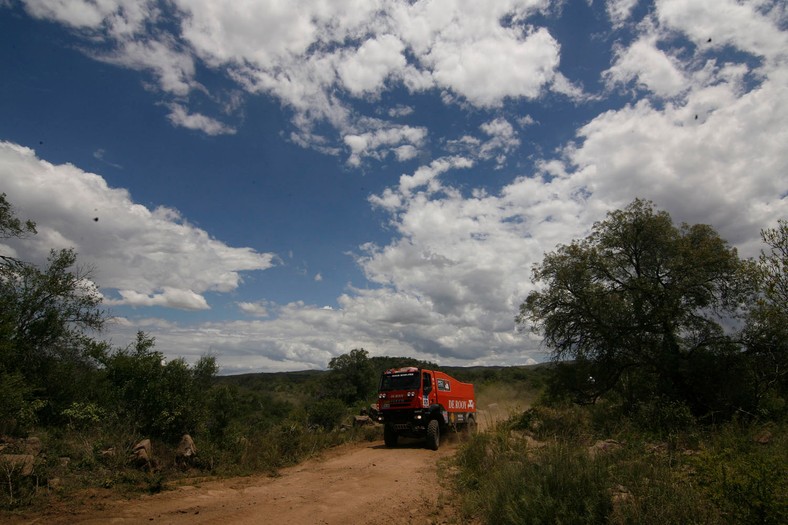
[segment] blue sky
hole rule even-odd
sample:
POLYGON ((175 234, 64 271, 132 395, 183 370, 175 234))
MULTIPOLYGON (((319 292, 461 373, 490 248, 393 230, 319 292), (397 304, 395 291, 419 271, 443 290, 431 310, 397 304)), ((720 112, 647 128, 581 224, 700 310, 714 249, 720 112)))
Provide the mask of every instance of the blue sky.
POLYGON ((759 253, 759 231, 788 216, 788 17, 784 2, 763 0, 460 1, 346 0, 342 1, 132 0, 0 0, 0 187, 20 216, 37 221, 37 237, 0 244, 2 252, 41 263, 51 248, 74 247, 88 267, 112 317, 103 336, 122 347, 140 330, 155 336, 159 351, 192 361, 207 352, 216 355, 224 373, 324 368, 330 358, 361 346, 374 355, 409 355, 448 364, 523 364, 546 359, 538 337, 515 328, 516 309, 531 289, 530 268, 559 244, 587 234, 593 223, 638 197, 650 199, 679 221, 710 223, 746 257, 759 253))

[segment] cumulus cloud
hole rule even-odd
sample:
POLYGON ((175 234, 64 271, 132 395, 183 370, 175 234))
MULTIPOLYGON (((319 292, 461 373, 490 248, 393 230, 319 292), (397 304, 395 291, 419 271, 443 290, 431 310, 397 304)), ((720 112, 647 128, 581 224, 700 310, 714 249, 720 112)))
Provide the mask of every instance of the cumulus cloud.
POLYGON ((677 60, 656 47, 654 39, 644 38, 619 51, 614 65, 603 74, 610 84, 626 84, 631 81, 635 81, 641 86, 657 95, 665 98, 678 95, 688 87, 686 80, 677 60))
POLYGON ((38 158, 33 150, 7 142, 0 142, 0 184, 13 206, 37 222, 38 235, 17 244, 7 241, 20 258, 43 263, 51 248, 74 248, 79 254, 80 261, 96 268, 94 278, 102 288, 110 305, 161 306, 192 310, 205 309, 209 307, 203 294, 207 292, 231 292, 242 283, 241 271, 266 270, 273 265, 274 256, 247 248, 230 247, 184 220, 176 210, 164 207, 151 210, 134 202, 126 190, 109 187, 101 176, 83 171, 72 165, 54 165, 38 158))
POLYGON ((110 51, 88 51, 95 58, 101 61, 136 70, 150 72, 155 78, 160 89, 166 93, 178 96, 188 95, 192 89, 200 88, 198 82, 194 79, 196 67, 192 56, 178 49, 172 40, 168 39, 161 41, 145 39, 131 39, 124 36, 124 40, 120 42, 116 48, 110 51))
POLYGON ((219 121, 201 114, 189 114, 184 106, 177 104, 171 104, 168 118, 174 125, 201 131, 210 136, 223 135, 232 135, 236 133, 235 129, 224 124, 219 121))
POLYGON ((338 74, 346 89, 356 96, 379 91, 382 87, 384 82, 393 72, 402 69, 406 64, 406 60, 403 54, 404 46, 398 38, 389 34, 369 39, 357 49, 353 51, 340 64, 338 68, 338 74))
POLYGON ((486 107, 500 106, 506 98, 537 98, 553 79, 559 62, 560 46, 545 28, 541 28, 528 35, 502 28, 489 36, 473 41, 463 40, 459 42, 439 40, 424 59, 433 67, 432 76, 439 85, 449 88, 477 106, 486 107), (525 67, 512 67, 516 64, 525 67))
MULTIPOLYGON (((482 132, 482 138, 469 135, 465 135, 457 139, 446 140, 446 149, 452 153, 477 160, 485 160, 494 159, 498 168, 502 167, 507 160, 508 154, 517 150, 521 143, 517 132, 509 121, 501 116, 480 125, 478 130, 482 132)), ((522 126, 530 125, 534 121, 526 116, 521 122, 522 126)))
POLYGON ((639 0, 606 0, 606 9, 609 17, 614 27, 619 27, 628 21, 633 9, 637 4, 639 0))
POLYGON ((483 158, 490 158, 496 155, 498 167, 503 165, 506 160, 506 155, 520 145, 520 141, 514 128, 506 119, 500 117, 483 124, 479 127, 484 133, 490 137, 486 142, 482 144, 479 150, 479 155, 483 158))
POLYGON ((398 105, 388 109, 388 113, 389 117, 395 118, 400 117, 405 117, 414 113, 414 109, 412 106, 398 105))
POLYGON ((269 306, 266 302, 262 301, 256 302, 241 302, 237 303, 238 308, 244 313, 251 316, 258 317, 268 317, 270 314, 269 306))
POLYGON ((389 152, 393 152, 400 160, 406 160, 414 157, 426 138, 427 130, 423 127, 399 126, 390 126, 359 134, 349 134, 344 137, 344 143, 350 151, 347 163, 352 166, 359 166, 365 157, 370 157, 380 160, 386 157, 389 152))
MULTIPOLYGON (((360 166, 363 157, 384 158, 391 151, 399 162, 413 158, 413 151, 392 139, 379 140, 381 128, 396 129, 394 125, 382 125, 352 107, 356 98, 378 97, 382 91, 401 86, 413 92, 436 90, 452 94, 445 101, 462 101, 481 108, 500 107, 508 100, 534 99, 551 90, 575 98, 581 92, 559 73, 560 45, 548 31, 531 20, 533 15, 550 11, 548 0, 511 0, 487 2, 452 0, 445 2, 392 0, 384 1, 342 0, 328 3, 301 1, 283 3, 272 0, 241 4, 233 0, 178 0, 163 7, 157 2, 62 0, 54 2, 24 0, 23 4, 30 15, 61 23, 87 37, 82 49, 98 60, 149 73, 171 110, 168 118, 175 124, 213 134, 233 133, 235 127, 187 108, 184 101, 190 93, 208 91, 199 81, 198 64, 226 76, 248 93, 274 96, 293 111, 293 142, 335 155, 343 145, 349 149, 348 165, 360 166), (336 134, 331 137, 313 131, 325 123, 334 128, 336 134), (367 145, 378 142, 384 149, 372 152, 367 145)), ((390 119, 409 116, 409 108, 395 104, 388 113, 390 119)))

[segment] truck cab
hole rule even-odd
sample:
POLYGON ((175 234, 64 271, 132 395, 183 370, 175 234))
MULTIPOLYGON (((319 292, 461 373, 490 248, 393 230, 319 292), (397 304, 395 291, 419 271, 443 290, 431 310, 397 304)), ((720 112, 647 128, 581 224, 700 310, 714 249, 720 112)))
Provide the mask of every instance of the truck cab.
POLYGON ((381 375, 378 398, 378 421, 384 425, 384 441, 388 447, 396 446, 399 436, 425 438, 429 448, 437 450, 440 443, 440 436, 447 431, 475 431, 476 423, 476 408, 474 388, 472 384, 461 382, 442 372, 414 367, 387 370, 381 375))

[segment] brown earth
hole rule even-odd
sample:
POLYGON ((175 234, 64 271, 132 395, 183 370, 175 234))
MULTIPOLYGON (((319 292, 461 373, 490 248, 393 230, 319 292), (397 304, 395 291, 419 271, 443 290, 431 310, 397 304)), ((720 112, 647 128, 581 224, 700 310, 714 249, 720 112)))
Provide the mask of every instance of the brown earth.
POLYGON ((438 462, 453 455, 457 448, 457 437, 446 436, 438 451, 427 450, 421 441, 403 439, 398 447, 389 450, 381 441, 345 445, 328 451, 321 457, 281 471, 278 477, 256 476, 208 481, 193 485, 184 485, 155 495, 145 496, 135 500, 89 499, 78 508, 51 509, 39 516, 16 520, 11 523, 82 524, 271 524, 358 525, 384 523, 395 525, 458 523, 449 491, 443 488, 438 476, 438 462))

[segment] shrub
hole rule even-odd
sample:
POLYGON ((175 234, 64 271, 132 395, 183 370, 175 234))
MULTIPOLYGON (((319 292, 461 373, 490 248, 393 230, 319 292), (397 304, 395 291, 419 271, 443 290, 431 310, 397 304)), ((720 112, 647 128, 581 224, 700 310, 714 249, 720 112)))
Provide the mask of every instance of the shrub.
POLYGON ((526 411, 512 422, 512 429, 529 431, 536 439, 544 440, 549 439, 556 439, 575 442, 583 441, 590 437, 593 433, 589 411, 579 406, 570 405, 560 408, 540 406, 534 407, 526 411))
POLYGON ((666 436, 690 430, 695 426, 695 419, 689 407, 684 402, 664 397, 656 397, 638 403, 633 410, 632 418, 639 427, 645 430, 655 432, 660 435, 666 436))
POLYGON ((495 436, 481 435, 474 437, 458 454, 460 491, 467 494, 465 512, 469 514, 480 514, 486 523, 503 524, 580 523, 603 523, 612 506, 606 483, 606 466, 602 460, 591 459, 581 450, 575 450, 564 444, 553 444, 536 453, 528 452, 527 445, 508 438, 505 430, 500 427, 495 436))
POLYGON ((347 409, 344 403, 341 400, 330 398, 315 401, 307 409, 309 423, 329 431, 338 427, 346 415, 347 409))
POLYGON ((712 439, 709 447, 693 459, 699 475, 699 479, 716 505, 736 523, 778 524, 788 522, 788 475, 785 468, 787 446, 784 427, 780 426, 747 428, 735 422, 721 429, 712 439))

